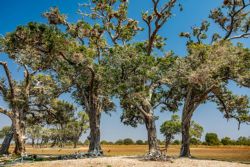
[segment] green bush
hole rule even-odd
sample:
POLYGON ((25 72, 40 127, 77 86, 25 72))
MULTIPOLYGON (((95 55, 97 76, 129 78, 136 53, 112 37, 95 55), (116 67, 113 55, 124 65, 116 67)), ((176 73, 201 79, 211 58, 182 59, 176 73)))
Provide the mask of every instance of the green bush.
POLYGON ((137 140, 136 143, 138 145, 143 145, 145 143, 141 140, 137 140))
POLYGON ((124 144, 122 139, 120 139, 115 142, 116 145, 120 145, 124 144))
POLYGON ((127 145, 131 145, 135 143, 134 142, 132 139, 128 138, 126 138, 125 140, 124 138, 123 144, 127 145))
POLYGON ((216 133, 207 133, 205 137, 205 140, 208 145, 219 145, 220 143, 220 142, 216 133))

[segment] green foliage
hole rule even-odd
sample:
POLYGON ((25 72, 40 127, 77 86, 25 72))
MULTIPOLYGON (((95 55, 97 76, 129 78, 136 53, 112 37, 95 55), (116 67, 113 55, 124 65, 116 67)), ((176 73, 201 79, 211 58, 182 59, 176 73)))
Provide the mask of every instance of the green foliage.
POLYGON ((120 139, 116 141, 115 144, 120 145, 124 144, 123 140, 121 139, 120 139))
POLYGON ((11 130, 11 127, 9 126, 5 126, 1 128, 3 129, 0 130, 0 139, 4 138, 11 130))
MULTIPOLYGON (((165 136, 165 142, 168 144, 170 144, 171 140, 173 140, 175 135, 177 135, 181 133, 181 121, 178 115, 172 115, 171 119, 172 120, 166 121, 162 124, 160 128, 160 132, 165 136)), ((201 138, 203 131, 203 127, 197 123, 193 121, 192 120, 189 133, 191 138, 190 143, 196 145, 201 143, 199 139, 201 138)), ((178 141, 176 141, 177 143, 175 144, 178 144, 178 141)))
POLYGON ((225 137, 221 139, 221 143, 224 145, 233 145, 234 143, 229 137, 225 137))
POLYGON ((160 131, 169 141, 170 143, 170 140, 174 138, 174 135, 176 135, 180 133, 181 131, 181 123, 180 119, 178 115, 172 115, 171 120, 167 121, 166 121, 161 125, 160 130, 160 131))
POLYGON ((198 139, 193 137, 193 138, 190 139, 190 144, 195 145, 199 145, 203 143, 198 139))
POLYGON ((238 138, 236 142, 237 145, 246 145, 250 146, 250 137, 246 138, 248 137, 244 137, 242 136, 238 138))
POLYGON ((198 142, 199 144, 199 139, 201 138, 203 131, 203 127, 197 123, 193 121, 192 120, 190 130, 189 132, 191 137, 191 141, 193 139, 194 142, 198 142))
POLYGON ((172 144, 175 145, 180 145, 182 143, 178 140, 174 140, 172 144))
POLYGON ((145 143, 141 140, 137 140, 135 143, 138 145, 143 145, 145 143))
POLYGON ((205 136, 205 140, 208 145, 219 145, 220 143, 220 142, 216 133, 207 133, 205 136))
POLYGON ((126 145, 130 145, 134 144, 134 141, 132 139, 128 138, 127 138, 123 140, 123 144, 126 145))

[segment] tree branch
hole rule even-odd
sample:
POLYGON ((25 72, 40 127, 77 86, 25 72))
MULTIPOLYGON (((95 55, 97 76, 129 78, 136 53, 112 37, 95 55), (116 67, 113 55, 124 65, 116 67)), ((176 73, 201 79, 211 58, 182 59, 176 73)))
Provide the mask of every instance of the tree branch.
POLYGON ((12 118, 13 115, 12 112, 7 110, 0 107, 0 113, 1 113, 11 118, 12 118))
POLYGON ((13 99, 15 98, 15 90, 13 81, 12 76, 10 72, 6 62, 4 62, 0 61, 0 65, 2 65, 5 71, 8 81, 11 93, 12 100, 13 99))

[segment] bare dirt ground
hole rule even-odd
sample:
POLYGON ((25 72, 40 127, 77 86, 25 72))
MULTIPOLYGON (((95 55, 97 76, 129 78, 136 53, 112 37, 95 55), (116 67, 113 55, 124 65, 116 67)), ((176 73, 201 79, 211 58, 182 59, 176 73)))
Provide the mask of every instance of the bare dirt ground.
POLYGON ((88 159, 74 160, 53 161, 45 162, 32 163, 22 164, 15 165, 15 167, 249 167, 250 165, 250 164, 245 164, 234 162, 217 161, 213 160, 201 160, 182 158, 175 159, 174 158, 172 162, 160 162, 144 161, 141 157, 131 156, 118 156, 114 157, 105 157, 88 159))

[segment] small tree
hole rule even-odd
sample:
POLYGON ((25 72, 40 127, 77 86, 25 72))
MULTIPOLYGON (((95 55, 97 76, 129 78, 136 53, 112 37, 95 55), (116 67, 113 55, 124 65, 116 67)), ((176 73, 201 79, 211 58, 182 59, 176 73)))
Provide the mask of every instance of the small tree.
POLYGON ((131 138, 127 138, 123 140, 123 144, 126 145, 130 145, 134 144, 134 142, 131 138))
POLYGON ((238 145, 246 145, 250 146, 250 137, 247 138, 247 137, 240 136, 237 140, 238 141, 236 141, 238 145))
POLYGON ((11 130, 11 127, 9 126, 4 126, 0 131, 0 139, 4 138, 11 130))
POLYGON ((220 142, 216 133, 207 133, 205 136, 205 140, 208 145, 219 145, 220 143, 220 142))
POLYGON ((137 140, 136 143, 138 145, 143 145, 145 143, 141 140, 137 140))
POLYGON ((162 124, 160 128, 160 132, 165 136, 165 148, 167 152, 167 149, 172 139, 174 139, 174 135, 179 134, 181 129, 181 124, 180 119, 178 115, 172 115, 171 120, 167 121, 162 124))
POLYGON ((118 145, 123 145, 124 143, 122 139, 120 139, 116 141, 115 144, 118 145))
POLYGON ((3 138, 4 138, 3 142, 0 149, 0 155, 5 154, 9 154, 9 150, 8 152, 10 144, 13 137, 13 131, 11 127, 10 126, 6 126, 4 127, 0 130, 0 139, 3 138))
POLYGON ((233 142, 229 137, 225 137, 221 139, 221 143, 224 145, 232 145, 233 143, 233 142))
MULTIPOLYGON (((181 133, 181 123, 180 119, 178 115, 172 115, 171 120, 167 121, 164 122, 161 126, 160 131, 165 137, 165 147, 166 151, 172 139, 174 139, 174 136, 180 133, 181 133)), ((199 139, 201 138, 203 131, 203 127, 197 123, 193 121, 191 123, 190 130, 190 134, 194 144, 195 144, 199 143, 199 139)))

